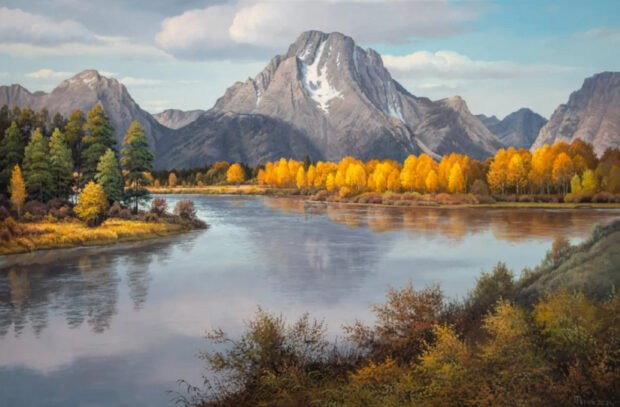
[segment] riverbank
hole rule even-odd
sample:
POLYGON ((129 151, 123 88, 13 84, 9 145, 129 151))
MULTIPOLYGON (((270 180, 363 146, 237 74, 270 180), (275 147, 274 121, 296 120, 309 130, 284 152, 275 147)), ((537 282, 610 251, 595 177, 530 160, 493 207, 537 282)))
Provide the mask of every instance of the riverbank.
POLYGON ((321 191, 314 193, 293 188, 275 188, 262 185, 220 185, 188 187, 171 187, 149 188, 149 192, 153 194, 243 195, 265 195, 298 199, 310 202, 321 202, 369 206, 392 207, 430 207, 451 208, 455 207, 512 208, 563 209, 620 209, 620 202, 585 202, 581 203, 561 202, 554 196, 548 196, 550 202, 544 202, 530 201, 529 196, 525 195, 518 197, 508 197, 509 200, 497 200, 489 196, 482 196, 471 194, 449 194, 387 193, 364 193, 348 197, 339 197, 336 193, 330 194, 325 191, 321 191))
POLYGON ((104 245, 152 239, 179 234, 193 230, 198 228, 187 222, 183 223, 175 223, 162 221, 150 222, 139 220, 126 220, 111 218, 94 228, 88 227, 83 223, 76 220, 60 221, 53 222, 45 221, 23 223, 13 222, 9 225, 4 225, 14 233, 8 240, 0 239, 0 255, 24 253, 40 250, 104 245))

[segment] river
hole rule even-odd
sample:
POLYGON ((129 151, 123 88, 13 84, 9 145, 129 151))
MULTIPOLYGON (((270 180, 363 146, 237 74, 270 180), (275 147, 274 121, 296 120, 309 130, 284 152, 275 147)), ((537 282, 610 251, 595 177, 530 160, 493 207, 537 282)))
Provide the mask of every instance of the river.
POLYGON ((383 302, 388 287, 401 287, 411 281, 416 288, 439 283, 447 297, 460 298, 473 288, 478 275, 503 260, 518 275, 524 267, 534 267, 544 256, 556 236, 567 236, 574 244, 587 237, 594 223, 605 224, 620 217, 620 210, 383 208, 319 203, 311 204, 296 199, 234 196, 165 196, 171 207, 181 198, 194 199, 199 216, 211 225, 210 229, 152 241, 111 246, 50 251, 0 257, 0 406, 171 406, 169 390, 177 390, 176 380, 182 378, 199 385, 203 365, 195 356, 209 345, 203 338, 207 329, 217 327, 237 335, 259 306, 293 319, 305 312, 326 320, 331 338, 342 334, 341 326, 356 319, 371 322, 370 304, 383 302))

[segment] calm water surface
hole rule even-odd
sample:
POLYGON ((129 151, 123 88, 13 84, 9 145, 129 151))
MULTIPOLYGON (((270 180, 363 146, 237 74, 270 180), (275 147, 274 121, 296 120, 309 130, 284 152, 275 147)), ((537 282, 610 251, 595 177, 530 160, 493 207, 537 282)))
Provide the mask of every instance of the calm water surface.
MULTIPOLYGON (((199 216, 212 225, 211 229, 156 241, 101 248, 85 248, 0 257, 0 406, 170 406, 168 390, 176 390, 175 380, 182 378, 199 384, 202 365, 195 355, 209 345, 202 339, 207 328, 220 327, 234 334, 242 331, 243 321, 251 317, 258 306, 294 318, 307 311, 327 322, 332 337, 341 334, 341 325, 357 319, 372 320, 368 306, 383 301, 388 286, 401 287, 411 281, 418 288, 438 282, 448 297, 458 298, 468 293, 480 272, 503 260, 517 273, 523 268, 537 265, 557 235, 568 236, 574 243, 586 237, 594 223, 605 224, 620 216, 620 210, 417 209, 359 207, 303 203, 299 201, 261 197, 228 197, 192 196, 199 210, 199 216)), ((166 196, 171 206, 181 197, 166 196)))

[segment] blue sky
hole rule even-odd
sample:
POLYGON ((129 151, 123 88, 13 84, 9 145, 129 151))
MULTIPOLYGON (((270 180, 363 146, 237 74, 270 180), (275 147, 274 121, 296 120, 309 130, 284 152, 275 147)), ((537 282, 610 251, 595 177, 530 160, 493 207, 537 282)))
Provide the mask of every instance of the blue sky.
POLYGON ((618 71, 620 67, 620 1, 430 1, 334 0, 299 1, 222 0, 210 1, 186 0, 109 0, 104 3, 75 0, 3 0, 0 9, 0 84, 21 83, 29 89, 50 91, 62 80, 84 69, 94 68, 123 82, 140 105, 153 113, 168 108, 207 109, 235 82, 257 74, 273 55, 285 52, 288 45, 304 30, 340 31, 353 37, 360 46, 377 49, 393 76, 415 95, 437 99, 457 94, 465 98, 472 112, 503 116, 521 107, 529 107, 546 117, 590 76, 600 71, 618 71))

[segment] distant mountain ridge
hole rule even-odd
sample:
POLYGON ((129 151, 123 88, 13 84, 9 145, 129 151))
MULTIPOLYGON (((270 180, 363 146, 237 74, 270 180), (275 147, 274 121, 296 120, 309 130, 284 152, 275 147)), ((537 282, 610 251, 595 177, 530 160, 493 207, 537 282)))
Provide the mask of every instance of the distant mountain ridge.
POLYGON ((133 120, 138 120, 143 127, 156 154, 159 142, 165 138, 170 136, 171 130, 161 125, 147 112, 141 109, 131 96, 124 85, 114 78, 108 78, 99 74, 96 70, 85 70, 70 78, 61 82, 58 86, 49 93, 41 92, 31 92, 19 85, 0 86, 0 105, 29 107, 36 111, 46 107, 51 114, 58 112, 67 118, 75 109, 81 109, 86 115, 97 103, 101 104, 115 128, 117 139, 117 146, 121 147, 123 137, 133 120))
POLYGON ((537 138, 533 144, 532 149, 538 148, 545 144, 552 144, 556 141, 561 140, 570 142, 577 137, 593 145, 595 152, 600 155, 609 147, 620 148, 620 72, 603 72, 585 79, 581 88, 571 94, 567 103, 559 106, 554 112, 548 122, 541 130, 537 138))
POLYGON ((493 134, 497 135, 501 142, 507 147, 511 147, 529 149, 537 137, 540 130, 547 122, 545 118, 538 114, 527 108, 522 108, 504 117, 501 121, 495 116, 488 117, 484 115, 477 115, 485 125, 493 134))
POLYGON ((177 109, 168 109, 153 115, 154 118, 162 125, 171 129, 178 129, 187 125, 194 121, 203 114, 205 113, 205 110, 198 109, 196 110, 185 111, 177 109))

